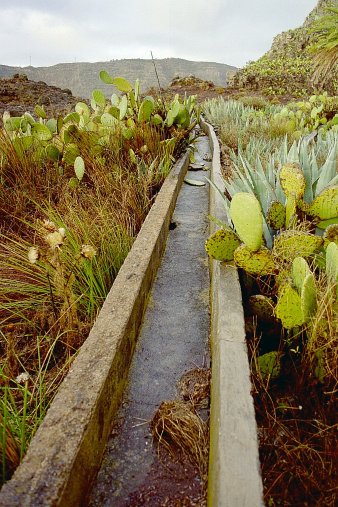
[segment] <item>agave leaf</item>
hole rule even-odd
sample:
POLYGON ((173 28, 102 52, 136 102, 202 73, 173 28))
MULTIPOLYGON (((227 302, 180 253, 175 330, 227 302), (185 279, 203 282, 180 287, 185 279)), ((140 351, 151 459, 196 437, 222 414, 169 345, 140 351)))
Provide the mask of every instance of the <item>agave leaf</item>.
POLYGON ((304 176, 306 183, 304 195, 303 199, 307 204, 311 203, 313 199, 312 180, 312 171, 310 159, 308 154, 308 150, 307 143, 302 142, 300 149, 300 163, 304 176))
POLYGON ((288 153, 287 160, 288 163, 292 164, 294 163, 299 164, 299 157, 298 150, 298 146, 296 141, 294 141, 294 142, 290 149, 288 153))
POLYGON ((319 172, 320 175, 317 182, 316 187, 316 193, 317 195, 322 192, 324 188, 325 188, 329 185, 331 180, 336 176, 337 170, 336 154, 337 148, 337 141, 336 144, 332 147, 328 156, 324 164, 321 168, 319 172))

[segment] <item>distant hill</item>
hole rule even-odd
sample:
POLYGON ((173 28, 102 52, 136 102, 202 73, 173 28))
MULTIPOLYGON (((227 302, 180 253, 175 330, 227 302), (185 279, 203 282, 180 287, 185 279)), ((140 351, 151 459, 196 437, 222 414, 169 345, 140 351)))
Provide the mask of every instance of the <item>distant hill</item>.
MULTIPOLYGON (((89 98, 93 89, 100 88, 108 94, 112 94, 112 87, 103 84, 98 77, 101 70, 105 70, 113 76, 122 76, 133 83, 136 78, 140 79, 142 92, 157 85, 156 77, 152 60, 138 59, 124 59, 105 62, 85 63, 65 63, 47 67, 13 67, 0 65, 0 77, 9 77, 17 73, 26 74, 29 79, 36 81, 43 81, 47 84, 70 89, 75 96, 89 98)), ((197 62, 176 58, 156 59, 155 61, 161 85, 165 89, 175 76, 181 76, 193 75, 202 79, 211 81, 220 86, 225 86, 229 76, 236 71, 235 67, 224 64, 212 62, 197 62)))

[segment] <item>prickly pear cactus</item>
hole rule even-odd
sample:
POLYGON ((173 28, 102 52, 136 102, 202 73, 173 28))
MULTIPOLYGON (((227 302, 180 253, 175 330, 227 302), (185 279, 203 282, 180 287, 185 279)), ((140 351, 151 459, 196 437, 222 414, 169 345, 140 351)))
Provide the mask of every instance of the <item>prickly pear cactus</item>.
POLYGON ((284 165, 281 169, 279 177, 281 186, 284 192, 287 197, 292 196, 297 200, 303 197, 305 190, 306 185, 306 181, 302 170, 298 163, 289 163, 284 165))
POLYGON ((301 304, 305 323, 315 314, 317 309, 316 288, 315 279, 312 273, 309 273, 304 280, 301 292, 301 304))
POLYGON ((286 200, 285 215, 285 226, 291 228, 296 225, 297 219, 297 212, 296 199, 293 195, 289 195, 286 200))
POLYGON ((265 247, 263 246, 258 250, 254 252, 245 245, 240 245, 234 252, 234 260, 237 266, 243 269, 249 273, 261 276, 271 274, 275 271, 275 266, 273 258, 270 251, 265 247))
POLYGON ((233 260, 233 255, 235 250, 241 243, 239 238, 234 231, 229 228, 225 229, 220 229, 213 233, 207 240, 205 244, 205 248, 208 255, 217 260, 224 261, 229 261, 233 260))
POLYGON ((328 244, 332 242, 336 243, 338 246, 338 224, 332 224, 325 229, 323 236, 324 244, 324 248, 327 248, 328 244))
POLYGON ((299 293, 301 293, 305 278, 310 274, 311 274, 311 271, 307 262, 303 257, 297 257, 293 260, 292 267, 292 278, 293 282, 299 293))
POLYGON ((297 291, 289 284, 285 284, 280 288, 278 300, 275 311, 276 317, 280 319, 284 328, 291 329, 297 326, 301 326, 305 323, 301 302, 301 298, 297 291))
POLYGON ((327 220, 323 220, 317 223, 316 226, 321 229, 325 229, 329 226, 331 225, 338 224, 338 217, 335 217, 327 220))
POLYGON ((334 283, 338 282, 338 247, 335 243, 331 242, 328 246, 326 250, 326 272, 329 279, 334 283))
POLYGON ((274 303, 272 299, 264 295, 258 294, 259 295, 254 295, 250 297, 248 302, 250 311, 253 315, 257 316, 257 320, 265 322, 270 322, 275 320, 274 315, 274 303))
POLYGON ((322 192, 315 198, 310 206, 308 211, 310 215, 315 216, 323 220, 331 219, 338 216, 338 185, 326 189, 322 192))
POLYGON ((262 244, 263 226, 263 218, 259 202, 253 194, 242 192, 238 192, 232 198, 230 206, 230 215, 237 233, 241 240, 244 242, 248 249, 254 252, 260 248, 262 244))
POLYGON ((285 207, 281 202, 277 201, 273 201, 270 205, 267 215, 267 221, 269 226, 273 229, 278 230, 284 227, 286 214, 285 207))
POLYGON ((273 247, 273 255, 284 260, 293 260, 294 258, 299 256, 304 257, 309 257, 319 250, 323 243, 323 241, 321 237, 310 234, 306 232, 293 230, 288 230, 280 233, 275 239, 273 247))
POLYGON ((258 357, 258 366, 261 376, 265 379, 269 377, 273 378, 277 378, 280 374, 281 370, 280 355, 277 351, 273 351, 258 357))

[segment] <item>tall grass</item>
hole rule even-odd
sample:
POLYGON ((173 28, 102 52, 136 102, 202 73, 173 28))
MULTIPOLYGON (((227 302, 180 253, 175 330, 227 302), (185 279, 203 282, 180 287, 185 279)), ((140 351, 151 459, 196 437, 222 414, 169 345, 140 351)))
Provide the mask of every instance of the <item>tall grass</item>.
MULTIPOLYGON (((28 149, 22 149, 21 143, 27 138, 12 138, 4 131, 0 131, 0 387, 2 395, 0 405, 0 449, 2 482, 9 477, 24 455, 30 440, 42 420, 58 386, 63 378, 74 355, 85 339, 136 236, 173 161, 184 139, 182 132, 173 133, 144 122, 133 126, 133 137, 126 139, 118 128, 101 143, 97 133, 78 130, 76 141, 86 168, 84 177, 76 187, 69 184, 74 172, 73 164, 67 162, 67 156, 58 161, 49 158, 44 145, 34 139, 28 149)), ((62 142, 57 137, 55 143, 62 142)))

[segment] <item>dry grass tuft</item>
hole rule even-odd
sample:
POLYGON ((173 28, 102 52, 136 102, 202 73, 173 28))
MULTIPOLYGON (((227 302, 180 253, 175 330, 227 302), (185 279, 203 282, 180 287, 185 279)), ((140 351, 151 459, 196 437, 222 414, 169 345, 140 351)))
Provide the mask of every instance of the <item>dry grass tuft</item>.
POLYGON ((208 406, 210 393, 210 386, 211 372, 209 369, 199 368, 195 368, 185 373, 178 382, 178 387, 180 395, 184 401, 189 401, 194 408, 203 408, 208 406))
POLYGON ((155 414, 151 422, 152 436, 174 456, 179 448, 191 463, 199 469, 202 480, 206 480, 208 463, 208 426, 196 413, 192 405, 181 401, 176 400, 162 402, 155 414))

